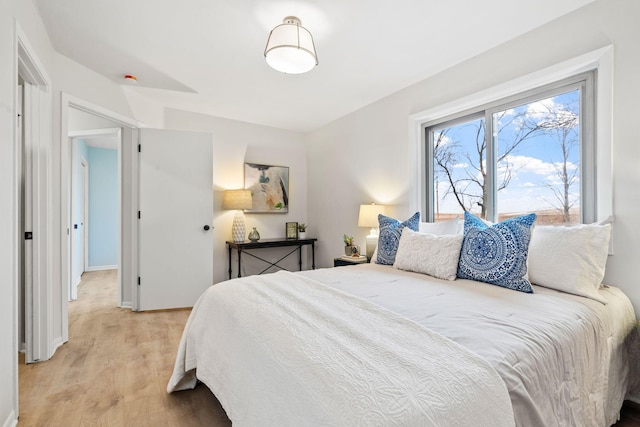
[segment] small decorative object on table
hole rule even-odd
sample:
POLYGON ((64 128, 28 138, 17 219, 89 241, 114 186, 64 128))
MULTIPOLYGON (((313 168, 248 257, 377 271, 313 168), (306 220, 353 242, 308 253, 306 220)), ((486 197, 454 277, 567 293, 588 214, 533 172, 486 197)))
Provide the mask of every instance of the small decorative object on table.
POLYGON ((358 257, 344 255, 339 257, 334 258, 334 267, 354 265, 361 264, 365 264, 369 262, 366 256, 362 255, 358 257))
POLYGON ((298 223, 296 222, 287 222, 286 225, 286 239, 298 239, 298 223))
POLYGON ((343 240, 345 244, 345 255, 348 256, 359 257, 360 255, 360 250, 359 246, 354 244, 354 240, 353 236, 349 236, 345 234, 344 236, 343 234, 343 240))
POLYGON ((253 242, 257 242, 260 238, 260 235, 255 226, 249 234, 248 237, 249 240, 253 242))
POLYGON ((302 223, 299 223, 297 229, 298 227, 298 239, 305 239, 306 237, 306 228, 307 228, 306 224, 302 223))

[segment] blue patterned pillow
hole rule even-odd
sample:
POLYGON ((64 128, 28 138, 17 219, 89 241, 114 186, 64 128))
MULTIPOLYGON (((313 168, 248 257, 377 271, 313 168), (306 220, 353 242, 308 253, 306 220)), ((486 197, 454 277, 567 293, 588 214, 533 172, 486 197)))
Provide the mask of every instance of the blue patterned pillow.
POLYGON ((526 264, 531 231, 536 218, 535 213, 511 219, 489 226, 473 215, 465 212, 464 217, 464 237, 458 266, 457 277, 484 282, 527 293, 534 293, 530 283, 526 278, 527 268, 526 264))
POLYGON ((378 240, 377 253, 377 263, 384 265, 393 265, 395 261, 398 246, 402 231, 405 226, 414 231, 418 231, 420 218, 419 212, 416 212, 412 217, 405 221, 401 222, 393 218, 388 217, 381 214, 378 216, 380 232, 378 240))

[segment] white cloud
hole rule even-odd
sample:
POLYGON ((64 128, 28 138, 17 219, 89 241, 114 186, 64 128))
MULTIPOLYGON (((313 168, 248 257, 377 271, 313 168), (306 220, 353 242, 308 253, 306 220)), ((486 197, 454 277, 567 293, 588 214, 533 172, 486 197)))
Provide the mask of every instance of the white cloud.
POLYGON ((550 111, 553 111, 558 108, 558 104, 554 102, 553 98, 548 98, 546 99, 528 104, 527 111, 527 116, 535 118, 542 118, 549 114, 550 111))
MULTIPOLYGON (((449 136, 445 135, 443 135, 440 143, 440 147, 448 144, 452 142, 452 140, 449 136)), ((433 135, 435 141, 433 142, 437 141, 440 136, 441 133, 435 133, 434 136, 433 135)))
POLYGON ((539 125, 549 121, 555 121, 569 124, 569 128, 578 125, 578 116, 573 111, 567 110, 565 105, 556 103, 553 98, 548 98, 546 99, 528 104, 526 113, 528 118, 532 118, 536 120, 539 125))
MULTIPOLYGON (((556 170, 562 166, 562 162, 546 162, 541 159, 529 156, 515 155, 510 155, 505 158, 505 163, 508 164, 512 171, 512 175, 515 173, 532 173, 538 175, 547 176, 556 173, 556 170)), ((567 169, 570 171, 577 169, 577 165, 571 162, 567 162, 567 169)), ((498 169, 505 169, 504 165, 498 169)))

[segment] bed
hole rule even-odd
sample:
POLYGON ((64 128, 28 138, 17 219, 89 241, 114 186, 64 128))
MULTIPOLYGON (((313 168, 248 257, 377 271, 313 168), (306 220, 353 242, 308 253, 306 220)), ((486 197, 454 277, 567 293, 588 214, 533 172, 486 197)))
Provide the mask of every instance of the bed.
MULTIPOLYGON (((311 285, 339 291, 329 295, 330 300, 346 299, 334 319, 337 326, 328 321, 309 325, 317 333, 318 347, 325 344, 321 338, 331 336, 326 330, 348 328, 351 315, 344 308, 357 302, 365 301, 402 316, 440 335, 486 360, 503 381, 512 413, 500 407, 500 384, 487 386, 484 395, 463 382, 455 395, 425 396, 426 401, 436 406, 436 413, 422 414, 433 423, 403 417, 407 408, 399 410, 400 415, 391 419, 398 425, 466 425, 453 416, 467 410, 471 413, 490 403, 486 410, 474 413, 487 415, 486 421, 475 419, 474 425, 512 425, 529 426, 558 425, 589 425, 606 426, 615 423, 629 387, 628 347, 635 321, 633 309, 628 299, 618 288, 608 287, 599 291, 609 300, 607 305, 585 298, 539 287, 530 295, 483 283, 460 279, 453 282, 373 264, 294 273, 281 272, 267 276, 251 276, 214 285, 198 301, 186 326, 168 391, 195 387, 197 379, 204 382, 218 398, 232 421, 238 425, 380 425, 373 422, 350 423, 343 407, 344 395, 337 394, 321 405, 319 394, 332 394, 344 378, 307 378, 307 373, 328 375, 326 371, 310 369, 326 362, 307 355, 307 360, 291 360, 301 338, 286 334, 271 336, 268 331, 299 320, 317 301, 304 296, 311 285), (302 305, 293 304, 290 294, 268 306, 263 299, 274 298, 267 295, 251 298, 244 309, 236 309, 235 304, 260 289, 274 286, 300 288, 302 305), (253 317, 240 314, 253 308, 257 314, 253 317), (275 306, 280 313, 277 317, 271 311, 275 306), (474 405, 467 400, 482 398, 474 405)), ((364 415, 372 411, 362 402, 364 415)), ((347 406, 358 404, 349 399, 347 406)), ((283 327, 279 332, 292 332, 283 327)))
POLYGON ((452 281, 382 265, 366 264, 293 273, 286 272, 236 279, 214 285, 197 302, 186 325, 168 388, 169 392, 196 387, 198 380, 210 387, 235 425, 302 425, 561 426, 609 426, 617 421, 622 403, 637 379, 631 354, 638 345, 634 311, 629 299, 616 287, 603 285, 597 293, 608 303, 533 285, 533 295, 463 278, 452 281))

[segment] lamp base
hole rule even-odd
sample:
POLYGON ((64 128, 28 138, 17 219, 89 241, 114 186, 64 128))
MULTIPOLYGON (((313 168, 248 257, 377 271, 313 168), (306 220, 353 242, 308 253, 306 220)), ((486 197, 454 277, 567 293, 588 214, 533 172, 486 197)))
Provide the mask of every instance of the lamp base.
POLYGON ((366 253, 367 259, 371 260, 371 259, 376 248, 378 243, 378 235, 377 233, 375 234, 370 234, 366 236, 366 253))
POLYGON ((245 241, 246 230, 245 229, 244 216, 242 211, 237 211, 234 217, 232 228, 232 238, 235 243, 240 243, 245 241))

